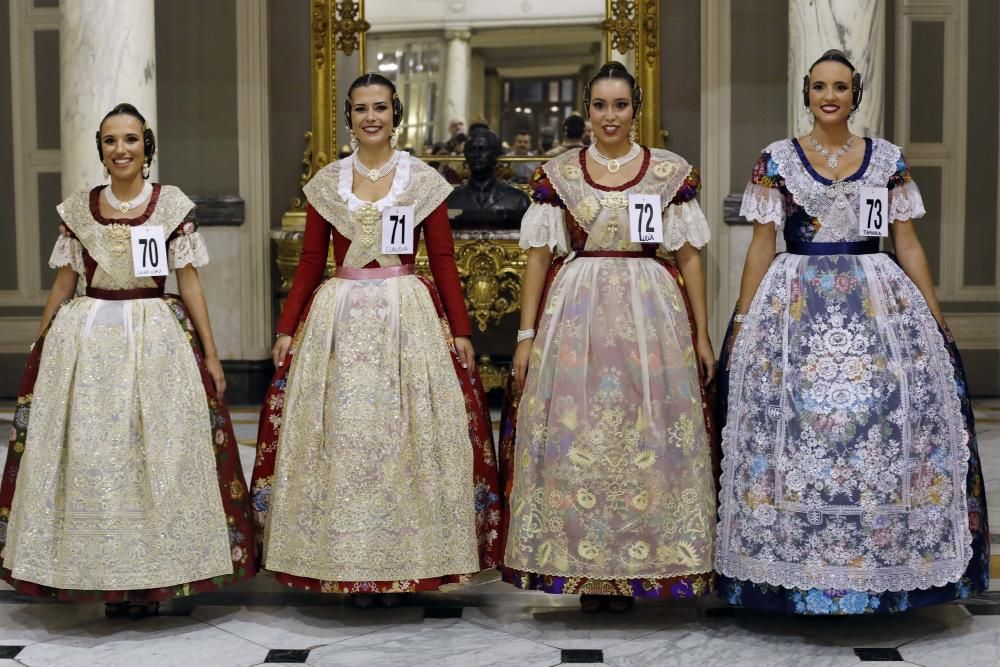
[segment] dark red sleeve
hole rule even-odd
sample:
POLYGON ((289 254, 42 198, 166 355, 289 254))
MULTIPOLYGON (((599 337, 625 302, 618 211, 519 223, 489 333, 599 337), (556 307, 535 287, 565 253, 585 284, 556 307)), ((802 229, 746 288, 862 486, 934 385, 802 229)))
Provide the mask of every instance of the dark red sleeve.
POLYGON ((307 302, 322 280, 328 254, 331 235, 331 225, 309 204, 307 210, 306 223, 300 260, 295 273, 295 277, 276 329, 278 333, 293 335, 300 316, 307 302))
POLYGON ((453 334, 457 336, 468 337, 473 333, 465 304, 464 295, 455 260, 455 252, 453 239, 447 213, 446 203, 442 202, 426 219, 423 223, 425 242, 431 271, 453 334))

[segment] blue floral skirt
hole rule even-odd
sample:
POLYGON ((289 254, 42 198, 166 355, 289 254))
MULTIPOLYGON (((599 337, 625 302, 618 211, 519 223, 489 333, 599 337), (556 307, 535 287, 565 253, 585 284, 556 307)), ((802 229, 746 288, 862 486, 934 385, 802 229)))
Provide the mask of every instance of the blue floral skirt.
MULTIPOLYGON (((946 330, 942 332, 952 361, 956 391, 959 396, 968 434, 969 461, 966 482, 969 521, 973 539, 973 555, 964 574, 958 581, 925 589, 876 593, 866 591, 787 588, 768 584, 719 576, 717 586, 718 595, 729 604, 760 610, 809 615, 847 615, 871 613, 890 613, 962 599, 987 590, 989 582, 990 548, 987 509, 982 468, 975 432, 975 423, 964 369, 954 337, 946 330)), ((728 408, 729 359, 733 335, 733 325, 730 321, 719 359, 717 379, 717 423, 720 429, 724 426, 728 408)))

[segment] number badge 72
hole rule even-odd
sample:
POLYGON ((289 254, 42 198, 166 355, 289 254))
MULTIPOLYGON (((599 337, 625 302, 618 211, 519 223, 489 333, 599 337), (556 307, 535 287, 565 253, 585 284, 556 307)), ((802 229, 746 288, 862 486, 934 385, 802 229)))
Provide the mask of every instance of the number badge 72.
POLYGON ((629 224, 630 230, 630 241, 634 243, 661 243, 663 239, 662 207, 660 195, 654 194, 649 195, 631 194, 628 197, 629 224))

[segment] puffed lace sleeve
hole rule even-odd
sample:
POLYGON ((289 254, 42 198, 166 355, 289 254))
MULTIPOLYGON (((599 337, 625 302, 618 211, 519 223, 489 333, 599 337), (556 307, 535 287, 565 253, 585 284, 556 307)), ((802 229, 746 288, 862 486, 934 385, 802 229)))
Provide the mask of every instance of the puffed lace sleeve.
POLYGON ((65 224, 60 224, 60 233, 49 259, 49 267, 55 269, 68 266, 81 276, 85 275, 82 244, 65 224))
POLYGON ((926 212, 919 189, 914 181, 908 164, 901 154, 896 166, 896 171, 890 179, 887 186, 888 190, 890 215, 890 222, 910 220, 923 217, 926 212))
POLYGON ((711 235, 707 221, 699 204, 695 198, 700 190, 700 175, 696 168, 692 168, 664 212, 664 239, 662 244, 668 251, 675 251, 686 243, 696 248, 701 248, 709 242, 711 235))
POLYGON ((173 233, 168 243, 168 269, 173 270, 189 265, 197 268, 206 265, 210 260, 204 240, 198 229, 193 207, 190 212, 185 216, 184 220, 173 233))
POLYGON ((782 178, 779 173, 777 164, 766 151, 760 157, 754 167, 751 179, 744 193, 740 211, 740 215, 749 221, 762 224, 775 223, 776 230, 781 230, 785 222, 785 205, 784 196, 780 188, 782 178))
POLYGON ((541 166, 535 170, 531 180, 532 201, 521 222, 519 246, 524 249, 546 246, 556 255, 564 255, 570 252, 570 244, 564 219, 565 207, 545 173, 541 166))

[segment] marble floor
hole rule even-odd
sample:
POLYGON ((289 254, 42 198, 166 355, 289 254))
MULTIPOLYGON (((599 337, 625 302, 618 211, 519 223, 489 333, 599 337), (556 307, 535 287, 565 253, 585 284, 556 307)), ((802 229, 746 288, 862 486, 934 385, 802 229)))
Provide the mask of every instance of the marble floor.
MULTIPOLYGON (((138 621, 104 619, 102 605, 38 602, 22 598, 0 582, 0 666, 245 667, 267 664, 330 666, 476 666, 545 667, 566 664, 632 666, 837 666, 876 662, 928 666, 997 667, 1000 663, 1000 592, 992 592, 968 601, 886 617, 850 618, 801 618, 759 614, 726 608, 713 598, 693 602, 651 603, 642 600, 627 614, 581 615, 575 595, 563 597, 518 591, 503 583, 493 571, 480 574, 471 584, 445 591, 411 596, 398 608, 355 609, 339 597, 288 591, 268 577, 164 605, 159 616, 138 621)), ((992 515, 995 519, 994 553, 1000 554, 1000 399, 974 402, 992 515)), ((256 428, 256 408, 233 410, 243 465, 249 479, 256 428)), ((0 405, 0 429, 10 424, 12 407, 0 405)), ((1000 591, 1000 580, 993 579, 993 591, 1000 591)))

